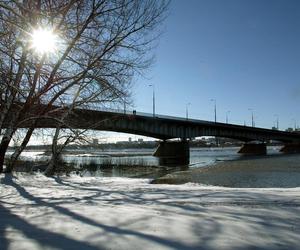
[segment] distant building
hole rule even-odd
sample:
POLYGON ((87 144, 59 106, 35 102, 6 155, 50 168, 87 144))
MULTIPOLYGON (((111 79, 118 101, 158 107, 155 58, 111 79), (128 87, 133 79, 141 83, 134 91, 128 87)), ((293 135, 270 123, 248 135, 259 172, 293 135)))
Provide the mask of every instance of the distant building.
POLYGON ((141 138, 139 138, 138 141, 138 143, 143 143, 143 139, 141 138))
POLYGON ((129 142, 132 142, 132 138, 130 136, 128 139, 129 142))
POLYGON ((97 138, 93 138, 93 145, 98 145, 99 143, 98 139, 97 138))

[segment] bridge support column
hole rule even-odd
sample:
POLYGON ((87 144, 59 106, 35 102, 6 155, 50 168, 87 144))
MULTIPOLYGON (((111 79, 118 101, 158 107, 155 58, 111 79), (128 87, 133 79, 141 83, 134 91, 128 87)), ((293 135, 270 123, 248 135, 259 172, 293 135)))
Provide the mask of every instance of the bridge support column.
POLYGON ((300 143, 288 143, 284 145, 280 150, 280 152, 287 153, 300 153, 300 143))
POLYGON ((241 149, 237 152, 241 154, 254 155, 265 155, 267 152, 266 144, 264 143, 246 143, 240 148, 241 149))
POLYGON ((189 149, 189 142, 185 140, 183 141, 165 141, 161 142, 156 150, 153 155, 159 158, 159 163, 162 165, 185 165, 189 164, 189 158, 190 154, 189 149))

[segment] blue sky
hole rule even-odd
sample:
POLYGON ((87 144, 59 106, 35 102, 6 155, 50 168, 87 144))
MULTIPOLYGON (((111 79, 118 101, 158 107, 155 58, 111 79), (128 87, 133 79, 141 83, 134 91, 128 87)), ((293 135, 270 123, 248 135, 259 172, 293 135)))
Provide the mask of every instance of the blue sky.
POLYGON ((155 51, 156 61, 152 68, 145 76, 149 79, 138 78, 133 89, 133 98, 136 111, 152 112, 152 90, 149 84, 155 84, 157 113, 169 115, 185 116, 186 104, 190 102, 189 111, 190 117, 199 119, 214 120, 212 98, 217 100, 217 114, 218 121, 225 121, 226 112, 230 110, 229 121, 238 124, 243 124, 245 120, 248 126, 251 121, 251 112, 249 108, 254 110, 255 122, 258 127, 272 127, 276 119, 275 114, 279 115, 281 129, 294 125, 294 118, 300 126, 300 72, 299 68, 300 50, 300 1, 296 0, 181 0, 173 0, 170 7, 170 12, 164 24, 164 32, 155 51))

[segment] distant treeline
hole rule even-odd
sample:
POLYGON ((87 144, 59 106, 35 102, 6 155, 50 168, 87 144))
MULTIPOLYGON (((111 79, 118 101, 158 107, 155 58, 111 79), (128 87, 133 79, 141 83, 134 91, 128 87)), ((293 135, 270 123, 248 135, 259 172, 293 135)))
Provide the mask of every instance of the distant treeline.
MULTIPOLYGON (((124 143, 126 142, 120 143, 109 143, 95 144, 79 145, 73 144, 65 146, 65 150, 75 150, 94 149, 98 149, 102 150, 107 149, 116 149, 137 148, 154 148, 158 146, 159 142, 155 141, 151 142, 132 142, 124 143)), ((48 144, 50 145, 28 145, 25 150, 40 150, 51 151, 52 147, 52 145, 48 144)), ((13 146, 9 148, 11 149, 15 149, 19 146, 13 146)))
MULTIPOLYGON (((97 149, 101 150, 114 149, 122 149, 155 148, 159 145, 159 141, 146 141, 142 142, 135 141, 131 142, 125 142, 109 143, 93 144, 79 145, 75 144, 71 144, 66 146, 65 151, 68 150, 72 151, 73 150, 86 150, 97 149)), ((190 140, 190 147, 212 147, 216 146, 216 139, 212 139, 210 141, 196 140, 190 140)), ((223 138, 218 138, 217 140, 218 146, 240 146, 243 142, 235 140, 223 138)), ((51 151, 52 147, 49 143, 49 145, 29 145, 25 148, 28 150, 38 150, 51 151)), ((278 145, 278 142, 269 142, 268 145, 278 145)), ((15 149, 19 146, 13 146, 9 149, 15 149)))

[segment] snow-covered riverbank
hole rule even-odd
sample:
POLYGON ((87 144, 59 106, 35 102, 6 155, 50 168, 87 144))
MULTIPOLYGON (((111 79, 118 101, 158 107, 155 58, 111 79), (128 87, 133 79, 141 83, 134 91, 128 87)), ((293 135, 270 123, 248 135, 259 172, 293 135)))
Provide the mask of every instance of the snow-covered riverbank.
POLYGON ((77 177, 77 176, 50 179, 40 175, 23 175, 13 177, 9 175, 1 175, 0 198, 0 249, 129 249, 300 249, 300 188, 280 189, 238 189, 196 185, 197 184, 171 185, 151 185, 147 179, 77 177))

